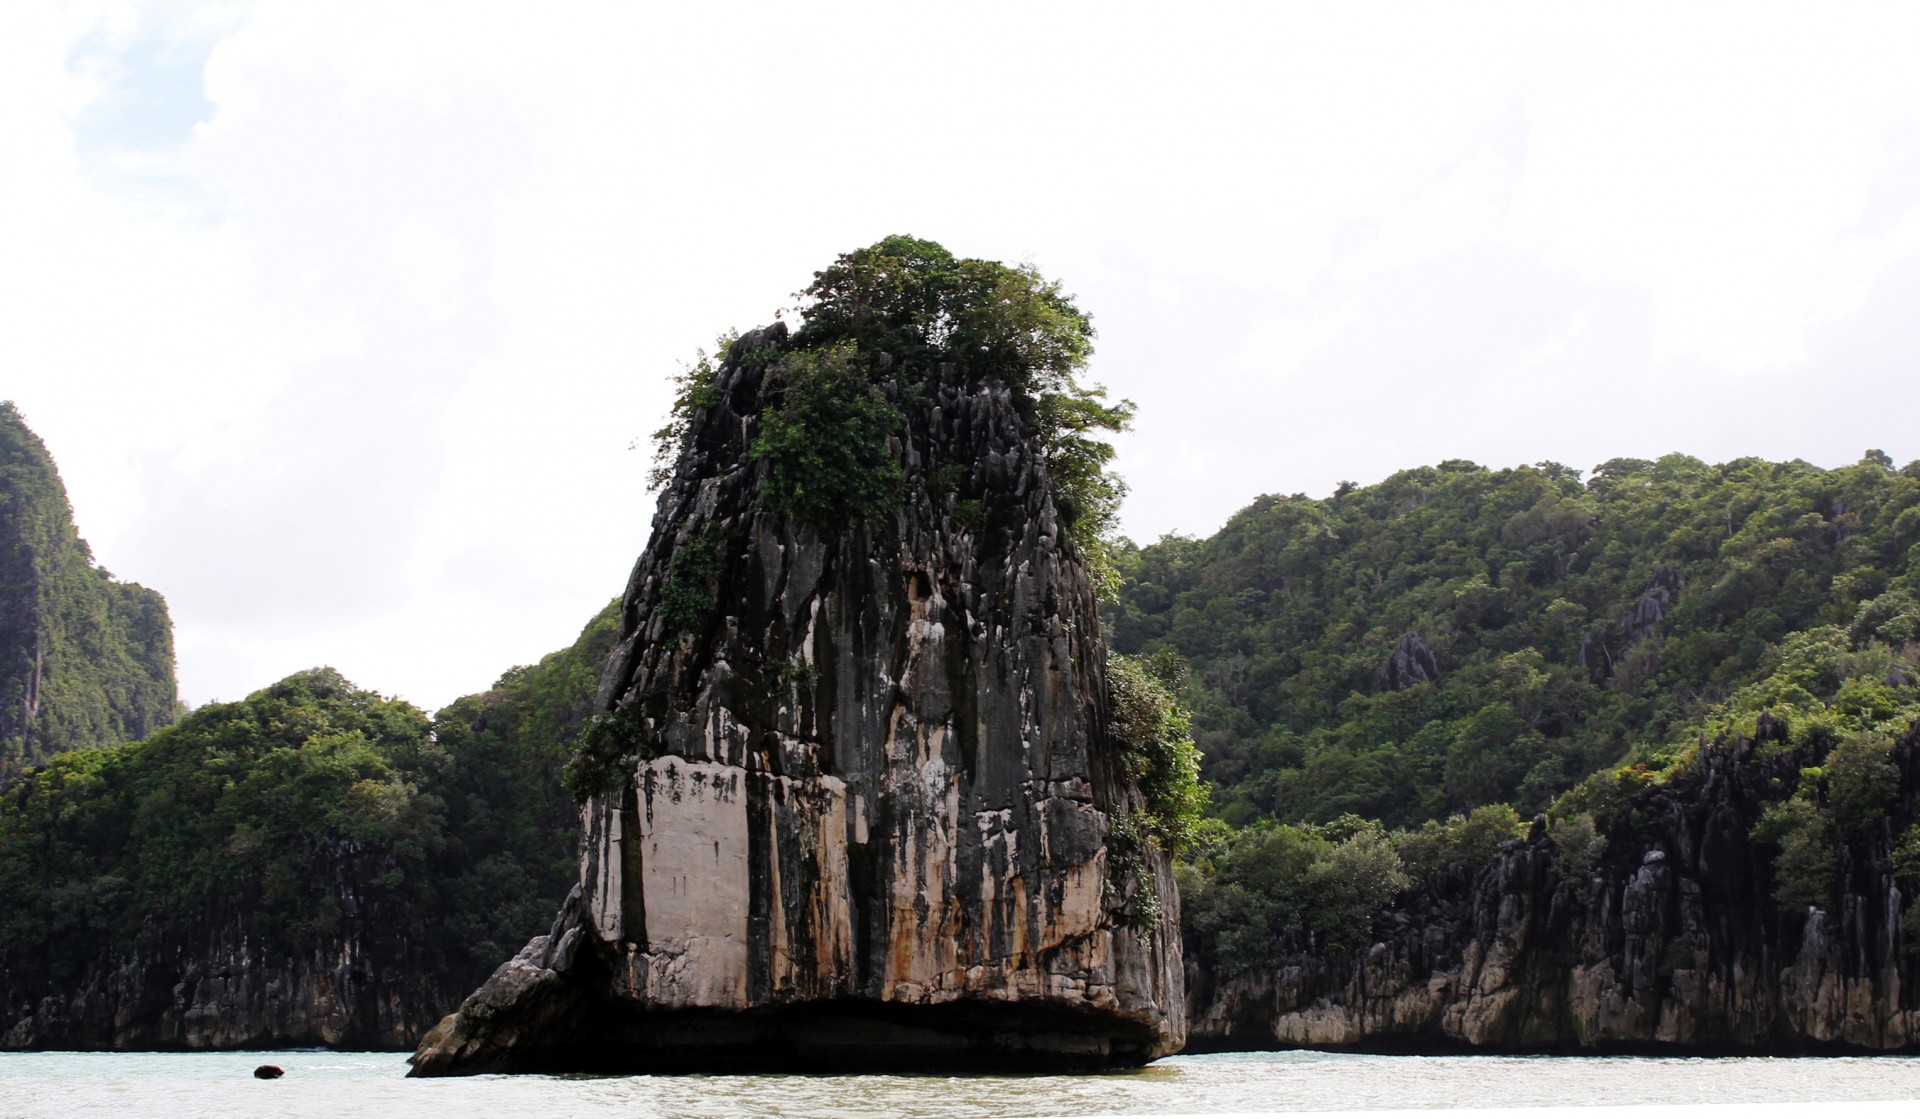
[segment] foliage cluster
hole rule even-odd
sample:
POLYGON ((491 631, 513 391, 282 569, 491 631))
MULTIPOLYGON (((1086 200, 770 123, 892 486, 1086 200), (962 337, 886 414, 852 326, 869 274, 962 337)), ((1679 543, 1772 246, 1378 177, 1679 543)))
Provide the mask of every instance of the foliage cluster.
POLYGON ((792 341, 800 351, 850 344, 866 361, 888 354, 888 374, 911 386, 925 380, 944 364, 952 363, 972 379, 995 379, 1010 391, 1031 438, 1047 461, 1054 483, 1056 505, 1065 528, 1099 571, 1109 563, 1103 541, 1112 528, 1126 487, 1109 468, 1115 451, 1099 434, 1126 430, 1134 410, 1130 402, 1109 403, 1102 387, 1081 385, 1076 378, 1092 354, 1093 322, 1059 286, 1030 266, 956 257, 935 242, 897 235, 839 257, 801 292, 805 322, 792 341))
POLYGON ((763 412, 751 451, 768 464, 768 480, 762 499, 775 510, 816 524, 831 525, 878 516, 898 506, 904 476, 886 441, 904 422, 901 414, 871 380, 851 341, 842 341, 811 351, 798 351, 777 364, 769 375, 779 400, 763 412))
MULTIPOLYGON (((1113 573, 1105 545, 1126 487, 1110 468, 1114 452, 1101 433, 1125 431, 1134 415, 1131 402, 1109 402, 1103 389, 1076 380, 1092 353, 1093 324, 1059 285, 1029 266, 957 257, 935 242, 897 235, 840 256, 799 293, 804 322, 782 351, 739 356, 764 366, 767 401, 750 452, 770 465, 766 501, 780 512, 830 526, 884 514, 899 505, 906 480, 887 441, 905 430, 906 409, 925 401, 923 387, 950 365, 972 381, 995 380, 1009 389, 1028 436, 1048 464, 1062 525, 1108 584, 1113 573)), ((690 444, 700 410, 718 402, 716 359, 704 352, 678 376, 670 421, 654 434, 653 484, 665 485, 680 454, 690 444)), ((936 496, 954 489, 959 477, 936 476, 971 464, 943 464, 930 471, 926 486, 936 496)), ((981 518, 981 494, 956 499, 969 528, 981 518)), ((718 353, 725 353, 733 339, 723 336, 718 353)))
POLYGON ((1331 498, 1262 497, 1207 540, 1173 537, 1116 552, 1127 584, 1107 608, 1113 647, 1133 654, 1177 650, 1194 668, 1184 692, 1221 816, 1232 823, 1329 821, 1350 812, 1402 828, 1497 803, 1535 814, 1578 784, 1590 791, 1644 782, 1686 755, 1699 736, 1745 725, 1762 709, 1794 709, 1798 727, 1828 726, 1836 739, 1915 700, 1920 667, 1920 463, 1895 472, 1878 453, 1838 470, 1746 458, 1714 467, 1683 455, 1602 463, 1587 480, 1555 463, 1497 471, 1458 461, 1399 473, 1372 487, 1342 486, 1331 498), (1381 667, 1406 633, 1421 634, 1440 666, 1439 681, 1392 690, 1381 667))
POLYGON ((1409 872, 1416 877, 1422 877, 1455 865, 1477 868, 1493 856, 1501 844, 1520 835, 1523 829, 1517 814, 1510 805, 1491 804, 1477 807, 1468 813, 1454 815, 1443 821, 1427 821, 1417 827, 1394 834, 1395 846, 1409 872))
POLYGON ((1109 837, 1109 890, 1125 902, 1131 924, 1150 929, 1159 920, 1161 905, 1142 854, 1149 845, 1173 853, 1194 842, 1207 795, 1199 779, 1199 757, 1191 736, 1189 714, 1172 693, 1168 680, 1155 675, 1154 666, 1131 657, 1117 655, 1107 658, 1106 681, 1109 733, 1126 777, 1141 791, 1140 809, 1115 815, 1109 837))
POLYGON ((165 602, 159 594, 137 585, 119 582, 95 563, 86 542, 77 535, 66 493, 50 455, 10 402, 0 402, 0 782, 29 766, 70 749, 115 744, 146 735, 172 721, 176 713, 172 632, 165 602))
POLYGON ((359 845, 379 850, 374 877, 363 885, 369 899, 432 888, 429 864, 443 846, 445 800, 422 793, 419 782, 446 759, 430 736, 427 717, 407 704, 358 691, 329 669, 294 675, 237 703, 209 705, 144 742, 65 754, 11 786, 0 805, 0 951, 11 965, 39 963, 52 975, 71 975, 103 948, 128 948, 144 919, 179 928, 206 928, 218 914, 245 913, 259 941, 290 953, 314 947, 339 930, 342 910, 332 867, 344 851, 359 845))
POLYGON ((1375 916, 1411 882, 1391 836, 1375 822, 1346 816, 1326 826, 1262 825, 1235 832, 1217 827, 1208 833, 1215 842, 1178 868, 1186 953, 1229 975, 1273 964, 1294 952, 1334 954, 1355 951, 1370 943, 1375 916))
POLYGON ((384 934, 408 946, 409 958, 392 961, 449 990, 467 990, 546 921, 573 879, 574 806, 555 778, 586 713, 582 699, 617 633, 612 607, 593 621, 573 648, 505 674, 493 690, 450 703, 433 721, 411 705, 356 688, 328 668, 299 673, 235 703, 210 704, 142 742, 70 752, 27 774, 0 794, 0 966, 60 988, 158 930, 184 944, 232 920, 243 921, 249 941, 267 952, 292 955, 334 944, 349 922, 379 914, 384 934))
POLYGON ((667 575, 660 596, 660 608, 667 637, 696 628, 716 605, 714 588, 722 569, 721 544, 716 538, 701 536, 683 541, 669 558, 667 575))
POLYGON ((1106 678, 1110 733, 1128 778, 1137 784, 1145 803, 1138 820, 1150 839, 1165 850, 1176 851, 1192 842, 1207 798, 1199 779, 1200 759, 1191 735, 1190 716, 1163 679, 1153 673, 1149 664, 1121 654, 1108 658, 1106 678))

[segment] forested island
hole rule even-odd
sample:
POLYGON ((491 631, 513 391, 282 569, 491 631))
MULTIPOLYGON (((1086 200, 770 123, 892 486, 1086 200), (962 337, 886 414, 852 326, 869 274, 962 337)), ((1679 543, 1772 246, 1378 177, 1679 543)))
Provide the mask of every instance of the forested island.
POLYGON ((315 668, 229 703, 176 715, 165 603, 91 564, 48 456, 11 406, 0 407, 0 689, 0 1046, 12 1048, 410 1047, 508 959, 435 1050, 465 1067, 549 1067, 583 1024, 617 1021, 635 1046, 662 1042, 614 1005, 751 1011, 800 1063, 819 1057, 793 1037, 881 1025, 991 1058, 1004 993, 1053 990, 1014 1049, 1039 1065, 1096 1035, 1111 1064, 1189 1049, 1327 1045, 1414 1051, 1900 1052, 1916 1046, 1911 898, 1920 888, 1920 468, 1871 450, 1856 465, 1615 459, 1583 473, 1551 462, 1499 470, 1454 460, 1319 497, 1262 496, 1211 537, 1136 544, 1111 535, 1121 488, 1102 437, 1131 414, 1080 383, 1091 321, 1044 277, 894 237, 820 272, 805 327, 757 330, 690 366, 660 445, 661 512, 631 585, 564 649, 430 715, 315 668), (635 838, 679 832, 739 853, 742 937, 779 948, 718 964, 661 929, 674 904, 635 838), (745 830, 663 807, 662 783, 740 772, 745 830), (970 1007, 967 1013, 843 1022, 806 1006, 970 1007), (938 798, 909 797, 905 763, 946 773, 938 798), (1104 964, 1077 940, 1135 944, 1104 964), (1116 996, 1058 995, 1129 975, 1116 996), (739 997, 699 987, 738 966, 739 997), (611 968, 654 977, 606 987, 611 968))

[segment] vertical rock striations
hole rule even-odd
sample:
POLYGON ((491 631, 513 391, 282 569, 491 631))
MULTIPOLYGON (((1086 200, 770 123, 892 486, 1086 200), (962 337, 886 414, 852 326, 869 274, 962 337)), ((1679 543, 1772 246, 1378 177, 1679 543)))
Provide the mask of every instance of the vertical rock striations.
MULTIPOLYGON (((1536 827, 1481 867, 1456 866, 1431 877, 1379 920, 1371 949, 1335 959, 1302 952, 1284 966, 1223 979, 1192 967, 1191 1049, 1229 1050, 1316 1046, 1433 1051, 1453 1049, 1555 1052, 1649 1051, 1790 1053, 1911 1051, 1920 1047, 1920 994, 1908 980, 1915 951, 1908 897, 1894 847, 1920 814, 1920 729, 1892 747, 1899 791, 1891 812, 1844 833, 1834 855, 1836 886, 1829 906, 1787 913, 1777 903, 1773 847, 1752 838, 1755 823, 1822 759, 1825 747, 1735 744, 1704 749, 1690 774, 1636 793, 1616 814, 1603 854, 1586 869, 1536 827)), ((1784 738, 1780 726, 1762 718, 1760 738, 1784 738)))
POLYGON ((895 512, 825 527, 768 508, 768 465, 752 453, 787 330, 778 323, 735 342, 697 412, 623 600, 623 635, 602 676, 599 717, 575 776, 594 786, 584 805, 580 885, 554 923, 422 1041, 414 1075, 574 1069, 1098 1068, 1140 1063, 1179 1049, 1185 1024, 1175 888, 1163 853, 1123 859, 1114 847, 1115 817, 1141 808, 1141 793, 1107 740, 1103 647, 1088 568, 1062 531, 1053 483, 1009 389, 942 362, 925 375, 877 383, 904 421, 887 445, 907 484, 895 512))
MULTIPOLYGON (((92 941, 108 938, 65 931, 71 942, 48 945, 39 960, 13 961, 0 954, 0 1050, 112 1050, 259 1049, 291 1047, 404 1050, 458 994, 432 949, 412 935, 417 916, 368 886, 393 869, 389 852, 342 841, 316 857, 305 891, 328 900, 341 915, 321 943, 290 951, 261 934, 256 916, 241 904, 222 907, 205 921, 149 920, 119 946, 95 951, 92 941)), ((103 885, 97 880, 79 886, 98 895, 103 885)), ((108 911, 118 899, 108 896, 97 908, 108 911)))

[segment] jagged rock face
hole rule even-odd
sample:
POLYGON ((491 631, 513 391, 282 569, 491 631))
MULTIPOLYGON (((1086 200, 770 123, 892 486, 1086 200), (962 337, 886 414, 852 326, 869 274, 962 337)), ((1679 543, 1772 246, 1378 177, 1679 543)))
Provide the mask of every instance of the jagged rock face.
POLYGON ((1420 684, 1437 682, 1440 676, 1437 659, 1430 646, 1419 633, 1410 632, 1405 634, 1382 667, 1381 674, 1382 681, 1390 690, 1399 691, 1420 684))
MULTIPOLYGON (((1770 792, 1814 760, 1804 751, 1763 759, 1745 743, 1706 750, 1695 774, 1640 793, 1609 838, 1606 854, 1585 874, 1564 874, 1561 854, 1538 826, 1527 840, 1510 841, 1488 865, 1438 873, 1382 918, 1370 951, 1334 961, 1303 955, 1287 966, 1219 981, 1196 966, 1189 975, 1191 1050, 1324 1046, 1429 1051, 1463 1048, 1494 1051, 1879 1052, 1920 1049, 1920 1005, 1910 984, 1904 897, 1890 869, 1893 840, 1913 817, 1920 788, 1920 731, 1895 746, 1904 806, 1843 853, 1844 888, 1834 909, 1783 916, 1770 898, 1771 849, 1748 838, 1770 792)), ((1779 728, 1763 716, 1760 738, 1775 737, 1779 728)))
POLYGON ((77 534, 65 489, 50 454, 10 402, 0 401, 0 783, 58 753, 142 738, 173 720, 176 697, 171 623, 163 597, 150 589, 118 581, 94 564, 88 545, 77 534))
POLYGON ((909 493, 898 513, 838 529, 774 513, 759 498, 767 472, 750 454, 765 385, 753 354, 785 343, 779 324, 736 342, 719 374, 718 402, 701 411, 624 597, 624 636, 602 676, 601 702, 633 735, 635 757, 583 806, 582 886, 555 923, 421 1044, 415 1074, 544 1069, 1103 1067, 1139 1063, 1179 1049, 1185 1020, 1176 895, 1166 857, 1149 851, 1144 866, 1163 908, 1155 928, 1129 928, 1126 907, 1140 882, 1108 888, 1111 817, 1140 803, 1105 736, 1104 651, 1089 574, 1057 522, 1049 478, 1004 387, 970 382, 949 366, 914 390, 882 386, 908 422, 893 447, 909 493))
POLYGON ((368 902, 362 883, 390 869, 390 861, 358 844, 342 842, 321 861, 319 887, 336 900, 342 913, 339 933, 320 946, 299 952, 271 948, 250 924, 250 915, 237 909, 186 925, 149 922, 130 946, 84 964, 74 982, 50 982, 45 970, 26 967, 0 968, 0 1050, 68 1049, 110 1050, 235 1049, 326 1045, 334 1048, 404 1050, 460 995, 451 978, 422 956, 421 945, 409 942, 407 916, 368 902))

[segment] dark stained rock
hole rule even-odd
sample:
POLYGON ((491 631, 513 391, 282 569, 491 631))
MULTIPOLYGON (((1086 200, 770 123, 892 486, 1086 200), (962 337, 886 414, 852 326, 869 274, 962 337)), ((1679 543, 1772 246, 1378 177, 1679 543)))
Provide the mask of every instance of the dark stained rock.
POLYGON ((1436 657, 1424 638, 1417 633, 1410 632, 1404 635, 1382 668, 1381 679, 1388 689, 1398 691, 1418 684, 1438 682, 1440 674, 1436 657))
POLYGON ((1592 636, 1586 636, 1582 641, 1577 654, 1577 663, 1588 671, 1589 676, 1595 683, 1603 683, 1611 677, 1613 669, 1612 656, 1604 642, 1592 636))
POLYGON ((741 338, 722 365, 713 404, 700 410, 623 599, 623 636, 603 674, 599 702, 627 749, 583 808, 582 883, 554 923, 421 1042, 412 1075, 576 1069, 605 1071, 1099 1068, 1138 1064, 1179 1049, 1185 1024, 1176 895, 1168 859, 1151 849, 1137 878, 1115 873, 1108 841, 1114 816, 1142 804, 1106 734, 1104 649, 1089 571, 1058 523, 1050 477, 1005 388, 944 366, 911 390, 882 385, 908 421, 893 450, 909 484, 897 513, 837 529, 771 512, 759 499, 767 469, 749 454, 762 404, 762 362, 742 358, 785 343, 778 324, 741 338), (1135 928, 1147 889, 1163 903, 1152 927, 1135 928), (939 469, 957 486, 927 484, 939 469))
POLYGON ((1375 923, 1376 944, 1350 956, 1327 958, 1301 952, 1283 966, 1222 979, 1190 965, 1189 1051, 1319 1046, 1418 1051, 1790 1053, 1915 1051, 1920 1048, 1920 992, 1911 980, 1917 933, 1907 928, 1908 900, 1892 869, 1892 845, 1920 813, 1920 728, 1893 747, 1904 795, 1887 819, 1853 833, 1839 851, 1841 890, 1833 908, 1785 914, 1772 902, 1772 848, 1751 838, 1758 817, 1817 756, 1813 748, 1785 749, 1785 724, 1762 715, 1756 738, 1776 745, 1763 753, 1743 741, 1705 748, 1694 772, 1641 790, 1615 816, 1603 855, 1588 868, 1571 872, 1544 827, 1509 843, 1483 867, 1440 871, 1405 895, 1375 923))
POLYGON ((426 958, 409 943, 411 926, 404 913, 370 902, 363 887, 368 880, 392 868, 385 853, 343 840, 315 850, 308 887, 335 900, 341 916, 336 932, 303 952, 274 948, 250 926, 249 915, 238 904, 225 905, 200 921, 147 921, 128 944, 57 974, 27 961, 0 967, 0 1050, 82 1049, 87 1050, 266 1049, 292 1045, 374 1050, 405 1050, 461 996, 452 975, 423 968, 426 958))
POLYGON ((278 1079, 285 1075, 284 1069, 275 1065, 267 1064, 256 1067, 253 1073, 254 1078, 264 1080, 278 1079))
POLYGON ((1686 577, 1679 570, 1663 564, 1657 568, 1651 583, 1622 624, 1625 637, 1624 646, 1630 646, 1653 634, 1664 619, 1670 607, 1677 601, 1686 577))

